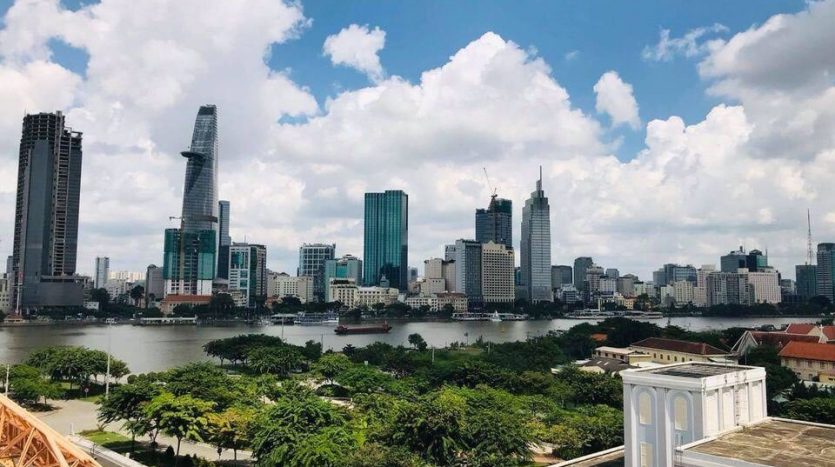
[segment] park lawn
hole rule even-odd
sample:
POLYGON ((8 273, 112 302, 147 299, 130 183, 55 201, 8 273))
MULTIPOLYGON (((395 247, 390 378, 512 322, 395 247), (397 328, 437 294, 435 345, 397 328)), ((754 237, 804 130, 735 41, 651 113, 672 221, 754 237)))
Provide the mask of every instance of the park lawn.
POLYGON ((126 445, 129 447, 131 442, 130 438, 121 434, 114 432, 98 430, 88 430, 80 433, 81 436, 101 446, 117 451, 126 445))

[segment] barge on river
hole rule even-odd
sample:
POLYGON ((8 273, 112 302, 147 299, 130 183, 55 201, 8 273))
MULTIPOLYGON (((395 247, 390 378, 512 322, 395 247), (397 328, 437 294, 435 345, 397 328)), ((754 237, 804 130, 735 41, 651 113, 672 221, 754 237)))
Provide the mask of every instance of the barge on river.
POLYGON ((392 328, 392 326, 386 323, 376 325, 352 326, 339 325, 335 328, 334 332, 338 335, 367 334, 371 334, 388 333, 392 328))

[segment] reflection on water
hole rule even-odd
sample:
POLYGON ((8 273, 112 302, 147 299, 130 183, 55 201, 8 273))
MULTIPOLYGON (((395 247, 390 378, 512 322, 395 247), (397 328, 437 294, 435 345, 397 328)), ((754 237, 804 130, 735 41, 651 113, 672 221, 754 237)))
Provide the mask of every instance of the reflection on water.
MULTIPOLYGON (((500 342, 522 340, 554 330, 566 330, 583 321, 559 319, 550 321, 474 322, 392 322, 393 328, 389 334, 336 336, 332 327, 312 326, 239 326, 209 327, 197 326, 141 327, 128 325, 71 327, 59 326, 0 327, 0 363, 23 361, 31 350, 50 345, 81 345, 106 351, 110 349, 115 356, 127 362, 132 372, 138 373, 161 370, 196 360, 207 360, 201 346, 211 340, 248 333, 262 333, 283 337, 292 344, 303 344, 308 340, 322 342, 326 349, 340 350, 349 343, 356 347, 364 346, 375 341, 408 346, 407 337, 413 333, 420 333, 430 346, 442 347, 454 342, 472 342, 481 337, 486 341, 500 342)), ((750 327, 766 324, 782 325, 791 322, 812 322, 813 318, 762 318, 738 319, 689 317, 671 319, 671 324, 695 331, 710 329, 722 329, 735 326, 750 327)), ((661 327, 667 324, 667 319, 651 320, 661 327)))

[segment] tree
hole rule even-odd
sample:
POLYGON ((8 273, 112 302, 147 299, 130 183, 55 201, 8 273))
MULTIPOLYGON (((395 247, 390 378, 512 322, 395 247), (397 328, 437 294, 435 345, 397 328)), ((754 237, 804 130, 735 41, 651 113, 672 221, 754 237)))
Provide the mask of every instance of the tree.
POLYGON ((351 361, 346 356, 341 354, 331 353, 322 356, 314 365, 314 370, 326 378, 329 384, 333 384, 333 379, 351 366, 351 361))
POLYGON ((131 451, 133 451, 136 435, 148 434, 150 430, 146 431, 149 426, 145 421, 145 406, 160 394, 160 387, 147 379, 140 379, 135 382, 120 386, 113 391, 108 398, 103 400, 99 409, 98 420, 104 423, 110 423, 120 420, 124 421, 124 426, 132 435, 131 451))
POLYGON ((104 311, 106 306, 110 303, 111 299, 109 292, 103 288, 96 288, 91 291, 91 300, 97 302, 99 305, 99 310, 104 311))
POLYGON ((296 348, 288 346, 283 346, 279 347, 259 347, 250 351, 248 355, 248 366, 254 370, 262 374, 267 373, 285 376, 302 364, 303 359, 301 354, 296 348))
POLYGON ((216 317, 223 316, 230 316, 234 311, 236 306, 233 298, 229 294, 223 293, 219 293, 212 296, 209 303, 209 310, 212 315, 216 317))
POLYGON ((175 453, 179 457, 181 441, 187 439, 198 441, 203 441, 201 434, 208 427, 207 413, 215 407, 214 403, 196 399, 188 395, 182 396, 175 396, 170 393, 163 393, 152 400, 145 408, 147 417, 159 421, 158 428, 162 432, 177 439, 177 447, 175 453))
POLYGON ((408 341, 410 345, 414 348, 418 350, 423 351, 427 349, 427 343, 419 333, 413 333, 408 336, 408 341))
POLYGON ((333 430, 337 428, 346 428, 347 418, 343 412, 329 403, 307 393, 299 397, 281 398, 273 405, 264 410, 256 419, 253 426, 252 445, 253 453, 260 466, 284 465, 288 466, 305 465, 339 465, 338 458, 335 463, 325 451, 315 456, 311 453, 317 443, 321 443, 328 452, 338 452, 342 457, 353 448, 353 439, 333 430), (340 449, 335 451, 332 443, 336 443, 340 449), (310 462, 314 458, 318 462, 310 462), (333 441, 327 441, 331 436, 333 441))
POLYGON ((48 398, 58 398, 61 394, 61 390, 57 385, 47 380, 39 369, 28 365, 19 364, 11 367, 9 377, 10 394, 13 399, 25 405, 30 405, 35 404, 43 398, 44 404, 48 398))
POLYGON ((818 423, 829 424, 835 424, 835 397, 817 397, 809 399, 789 401, 785 406, 785 413, 788 418, 818 423))
POLYGON ((252 409, 239 407, 231 407, 220 413, 213 413, 208 415, 208 441, 220 449, 233 449, 233 459, 237 461, 237 451, 245 448, 250 445, 252 426, 255 417, 255 413, 252 409))
POLYGON ((138 306, 139 300, 143 298, 145 290, 143 286, 137 285, 130 290, 130 296, 133 301, 134 306, 138 306))

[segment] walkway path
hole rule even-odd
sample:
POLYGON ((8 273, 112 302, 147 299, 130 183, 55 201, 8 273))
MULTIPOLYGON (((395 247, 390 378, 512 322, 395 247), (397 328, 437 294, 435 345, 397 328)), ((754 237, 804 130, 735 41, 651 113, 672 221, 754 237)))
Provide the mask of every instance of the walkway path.
MULTIPOLYGON (((65 435, 77 433, 87 430, 98 430, 100 425, 97 419, 98 407, 95 403, 77 400, 67 401, 50 401, 51 405, 57 408, 53 411, 37 413, 35 415, 60 433, 65 435)), ((209 460, 218 460, 216 448, 204 443, 197 443, 185 440, 181 444, 180 454, 189 455, 195 454, 199 457, 209 460)), ((157 442, 164 447, 169 445, 176 449, 177 439, 160 434, 157 438, 157 442)), ((120 423, 105 425, 105 430, 117 432, 126 436, 130 437, 130 433, 123 429, 120 423)), ((233 452, 230 450, 224 450, 220 460, 233 460, 233 452)), ((237 456, 239 460, 249 459, 251 455, 246 451, 239 451, 237 456)))

